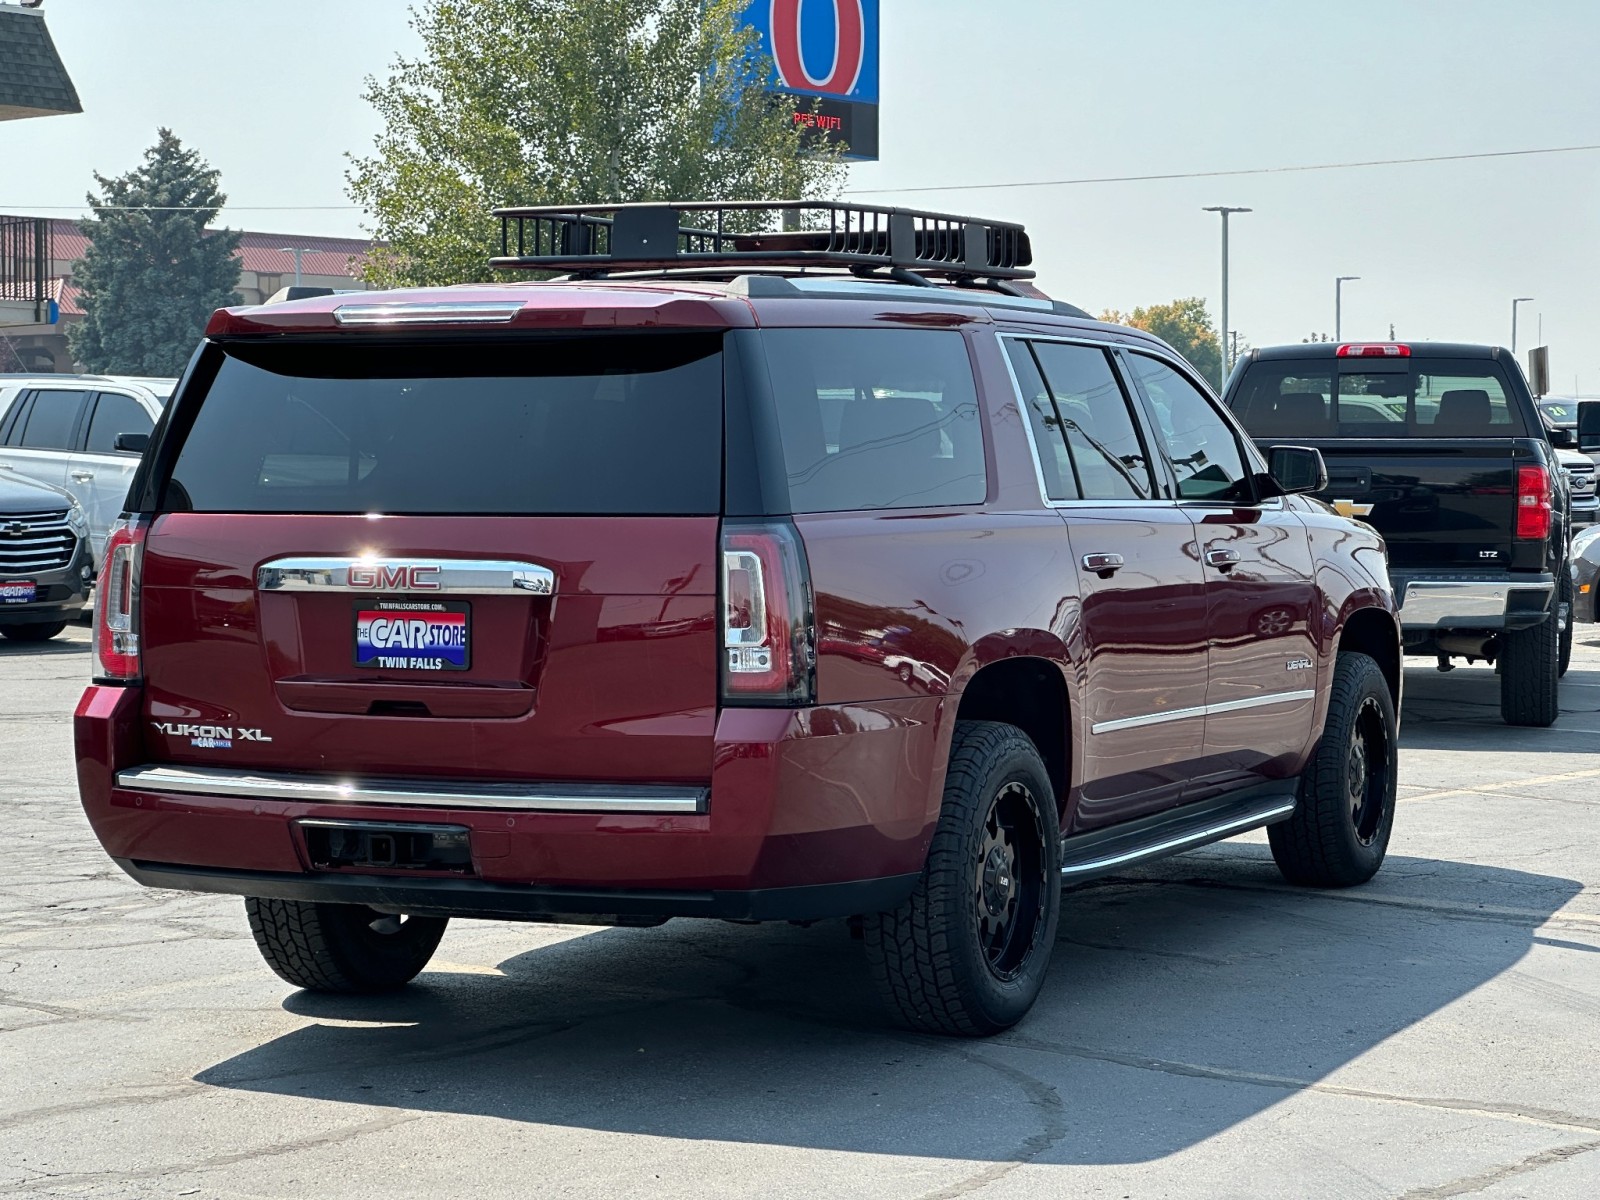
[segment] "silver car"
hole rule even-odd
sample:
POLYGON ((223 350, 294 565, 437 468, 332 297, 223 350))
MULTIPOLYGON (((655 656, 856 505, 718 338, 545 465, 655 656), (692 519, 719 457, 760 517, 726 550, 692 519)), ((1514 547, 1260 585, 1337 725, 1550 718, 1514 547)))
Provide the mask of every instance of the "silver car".
POLYGON ((67 491, 86 513, 94 561, 100 562, 109 532, 123 508, 128 488, 152 430, 177 380, 105 375, 0 375, 0 470, 67 491))

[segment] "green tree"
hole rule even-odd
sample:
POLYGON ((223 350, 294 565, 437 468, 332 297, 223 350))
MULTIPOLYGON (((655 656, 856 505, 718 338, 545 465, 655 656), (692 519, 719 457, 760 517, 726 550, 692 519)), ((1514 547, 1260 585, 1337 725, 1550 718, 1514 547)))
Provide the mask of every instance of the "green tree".
POLYGON ((96 218, 79 226, 91 242, 84 258, 74 267, 74 280, 81 289, 85 319, 68 329, 69 344, 75 360, 91 372, 172 376, 181 373, 214 309, 240 302, 235 290, 240 276, 237 232, 205 230, 227 200, 218 189, 219 174, 188 148, 168 129, 162 128, 140 167, 118 178, 94 175, 102 194, 86 198, 96 218))
POLYGON ((1215 388, 1221 388, 1221 355, 1216 327, 1201 297, 1190 297, 1165 304, 1136 308, 1130 314, 1107 309, 1101 319, 1138 328, 1153 334, 1169 344, 1215 388))
POLYGON ((846 172, 836 147, 825 149, 795 126, 793 112, 758 90, 768 71, 753 33, 739 23, 751 0, 423 0, 411 13, 424 50, 416 60, 398 59, 386 82, 369 78, 366 96, 383 122, 372 157, 352 159, 349 193, 368 213, 371 231, 385 244, 369 261, 365 277, 382 285, 448 284, 492 278, 486 261, 499 250, 499 224, 490 215, 494 206, 659 200, 813 198, 836 195, 846 172))

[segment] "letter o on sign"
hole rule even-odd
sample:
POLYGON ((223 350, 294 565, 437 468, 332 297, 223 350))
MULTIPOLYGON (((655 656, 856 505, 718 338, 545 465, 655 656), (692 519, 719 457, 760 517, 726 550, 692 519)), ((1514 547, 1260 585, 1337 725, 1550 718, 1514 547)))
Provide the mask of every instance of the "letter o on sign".
POLYGON ((835 18, 835 47, 830 73, 821 78, 812 75, 807 68, 802 51, 801 12, 805 0, 771 0, 770 26, 774 57, 781 82, 792 88, 846 97, 856 89, 864 66, 866 51, 866 22, 861 0, 811 0, 811 3, 831 3, 835 18))

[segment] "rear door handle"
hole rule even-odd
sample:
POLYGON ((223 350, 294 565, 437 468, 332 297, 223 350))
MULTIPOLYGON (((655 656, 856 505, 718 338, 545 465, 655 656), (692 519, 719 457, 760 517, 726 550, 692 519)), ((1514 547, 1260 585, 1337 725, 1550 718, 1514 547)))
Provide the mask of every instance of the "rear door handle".
POLYGON ((1109 578, 1112 574, 1125 565, 1123 556, 1116 553, 1101 552, 1082 555, 1082 564, 1085 569, 1100 574, 1102 578, 1109 578))
POLYGON ((93 480, 95 476, 93 472, 89 471, 73 471, 70 476, 74 481, 82 483, 88 482, 93 480))
POLYGON ((1208 564, 1225 571, 1240 563, 1240 556, 1238 552, 1230 549, 1218 548, 1207 550, 1204 558, 1208 564))

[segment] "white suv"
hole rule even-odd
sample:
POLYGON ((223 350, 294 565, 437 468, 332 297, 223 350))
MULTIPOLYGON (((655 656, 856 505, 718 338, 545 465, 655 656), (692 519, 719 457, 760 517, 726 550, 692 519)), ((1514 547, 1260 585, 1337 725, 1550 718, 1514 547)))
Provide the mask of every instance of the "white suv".
POLYGON ((177 382, 171 379, 97 375, 0 375, 0 470, 67 490, 87 514, 95 564, 101 560, 109 531, 121 513, 128 488, 148 438, 177 382))

